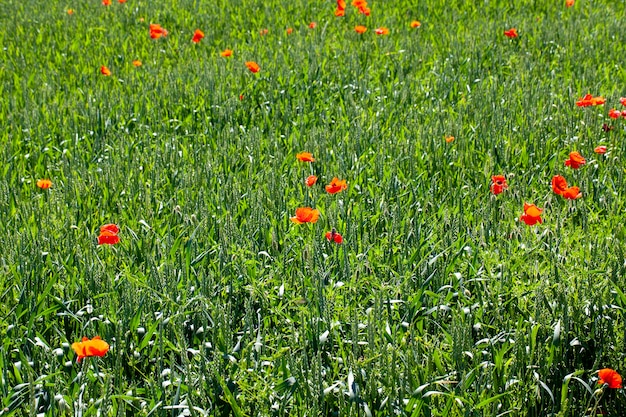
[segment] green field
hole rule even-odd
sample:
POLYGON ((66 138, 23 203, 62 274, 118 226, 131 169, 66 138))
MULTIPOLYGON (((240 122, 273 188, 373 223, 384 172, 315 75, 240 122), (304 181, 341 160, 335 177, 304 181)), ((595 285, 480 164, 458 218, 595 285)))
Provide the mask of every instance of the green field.
POLYGON ((336 0, 113 0, 108 7, 99 0, 3 0, 0 10, 0 406, 0 416, 570 416, 626 416, 625 391, 598 383, 600 368, 626 372, 626 117, 619 99, 626 96, 626 2, 602 0, 552 1, 369 0, 369 17, 347 2, 344 17, 335 17, 336 0), (111 346, 106 354, 78 360, 71 344, 98 335, 111 346), (556 174, 580 189, 581 198, 569 200, 554 192, 551 183, 556 174), (119 244, 98 244, 99 228, 107 223, 119 226, 119 244), (320 213, 318 222, 297 224, 290 220, 301 207, 316 208, 320 213), (543 209, 540 223, 531 226, 522 221, 525 202, 543 209), (575 103, 588 94, 605 98, 605 104, 580 108, 575 103), (493 175, 504 175, 509 186, 496 196, 491 188, 493 175), (331 195, 324 187, 335 177, 347 181, 347 188, 331 195), (576 150, 587 162, 575 170, 563 162, 576 150), (159 24, 168 35, 151 39, 149 24, 159 24), (339 245, 324 236, 334 228, 344 239, 339 245), (311 152, 315 162, 298 161, 299 152, 311 152), (52 181, 48 190, 36 186, 40 178, 52 181), (261 67, 255 74, 245 66, 251 60, 261 67), (197 28, 206 36, 198 42, 191 42, 197 28), (314 186, 304 184, 309 174, 319 177, 314 186), (516 27, 516 39, 503 35, 516 27), (593 150, 606 145, 605 155, 593 150))

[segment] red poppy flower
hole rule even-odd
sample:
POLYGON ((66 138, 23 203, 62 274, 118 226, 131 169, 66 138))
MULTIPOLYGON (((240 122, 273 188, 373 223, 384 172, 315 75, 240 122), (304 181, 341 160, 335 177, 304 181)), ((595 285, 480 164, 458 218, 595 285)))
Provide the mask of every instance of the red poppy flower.
POLYGON ((82 358, 94 356, 102 357, 108 352, 109 348, 109 344, 101 339, 100 336, 96 336, 92 339, 88 339, 87 337, 83 337, 81 342, 76 342, 71 345, 72 349, 74 350, 78 357, 76 362, 80 362, 82 358))
POLYGON ((370 14, 370 9, 368 8, 367 1, 363 0, 353 0, 351 4, 358 9, 359 13, 369 16, 370 14))
POLYGON ((612 109, 608 111, 608 116, 613 119, 618 119, 622 114, 619 110, 613 109, 612 109))
POLYGON ((67 12, 68 15, 72 15, 74 14, 74 10, 72 9, 68 9, 67 12))
POLYGON ((317 23, 316 22, 312 22, 307 26, 311 29, 315 29, 317 25, 317 23))
POLYGON ((42 189, 46 189, 50 188, 52 184, 51 180, 47 179, 41 179, 36 182, 37 187, 38 187, 42 189))
POLYGON ((618 372, 612 369, 608 368, 600 369, 598 373, 599 380, 598 378, 598 383, 603 385, 608 383, 608 387, 614 389, 618 389, 622 388, 622 378, 618 372))
POLYGON ((110 76, 112 74, 108 67, 104 66, 101 66, 100 71, 102 75, 106 76, 110 76))
POLYGON ((540 209, 533 204, 524 203, 524 214, 519 218, 525 223, 530 226, 534 225, 538 223, 542 223, 542 220, 540 216, 543 209, 540 209))
POLYGON ((367 30, 366 26, 358 25, 356 26, 355 27, 355 31, 360 34, 362 34, 366 32, 367 30))
POLYGON ((259 33, 262 37, 263 36, 269 33, 268 29, 263 29, 262 30, 261 29, 259 33))
POLYGON ((389 29, 385 27, 380 27, 375 30, 376 35, 388 35, 389 33, 389 29))
POLYGON ((575 0, 566 0, 566 7, 571 7, 575 4, 575 0))
POLYGON ((158 24, 150 24, 149 28, 150 32, 150 37, 153 39, 158 39, 162 37, 166 37, 168 33, 167 31, 158 24))
POLYGON ((316 223, 319 218, 319 210, 308 207, 302 207, 297 209, 296 210, 296 214, 294 217, 290 217, 291 221, 297 224, 310 223, 316 223))
POLYGON ((119 243, 120 239, 118 235, 119 229, 117 225, 113 224, 106 224, 100 228, 100 234, 98 237, 98 245, 107 244, 113 245, 119 243))
POLYGON ((417 28, 421 27, 421 22, 416 20, 415 20, 411 22, 410 25, 411 28, 417 28))
POLYGON ((118 0, 119 3, 122 4, 126 3, 127 0, 118 0))
POLYGON ((252 73, 256 73, 260 71, 260 67, 259 66, 256 62, 252 61, 249 61, 245 63, 246 66, 252 73))
POLYGON ((317 183, 318 177, 314 175, 309 175, 305 180, 305 184, 309 187, 311 187, 317 183))
POLYGON ((344 9, 345 11, 346 5, 346 1, 344 0, 337 0, 337 8, 340 9, 344 9))
POLYGON ((602 96, 594 97, 590 94, 587 94, 582 98, 577 101, 576 104, 579 107, 587 107, 592 106, 601 105, 605 104, 606 101, 602 96))
POLYGON ((196 29, 192 38, 192 42, 194 43, 198 43, 203 39, 205 35, 204 34, 200 29, 196 29))
POLYGON ((291 28, 287 28, 286 30, 286 34, 288 35, 292 34, 293 30, 293 28, 289 27, 291 28))
POLYGON ((607 147, 603 145, 601 145, 594 148, 594 152, 598 154, 605 154, 607 151, 607 147))
POLYGON ((511 29, 504 31, 504 35, 509 38, 514 39, 512 38, 516 38, 519 36, 516 28, 511 28, 511 29))
POLYGON ((310 152, 301 152, 297 154, 296 153, 296 157, 299 161, 306 162, 314 162, 315 160, 310 152))
POLYGON ((506 178, 502 175, 494 175, 496 176, 492 176, 492 184, 490 188, 492 193, 495 195, 497 195, 501 193, 506 189, 508 188, 508 184, 506 182, 506 178))
POLYGON ((621 114, 622 116, 622 117, 626 118, 626 110, 622 110, 621 114))
POLYGON ((624 106, 626 106, 626 97, 622 97, 621 99, 620 97, 620 103, 624 106))
POLYGON ((342 17, 345 16, 345 9, 336 8, 334 12, 334 15, 338 17, 342 17))
POLYGON ((564 193, 568 186, 567 182, 565 178, 559 175, 555 175, 552 179, 552 188, 555 193, 559 195, 561 195, 564 193))
POLYGON ((587 163, 584 157, 579 153, 575 151, 569 154, 569 159, 565 161, 565 166, 569 166, 574 169, 578 169, 579 167, 587 163))
POLYGON ((233 52, 233 51, 229 49, 226 49, 219 53, 223 57, 228 57, 232 56, 233 52))
POLYGON ((328 241, 334 242, 338 244, 342 244, 343 240, 343 237, 333 228, 331 231, 326 233, 325 236, 328 241))
POLYGON ((111 0, 102 0, 102 4, 105 6, 110 6, 111 4, 111 0))
POLYGON ((447 136, 444 138, 446 143, 450 143, 454 141, 455 139, 455 137, 453 136, 447 136))
POLYGON ((582 197, 582 194, 577 186, 572 186, 574 187, 569 187, 566 189, 564 191, 561 195, 566 199, 574 200, 582 197))
POLYGON ((326 191, 330 194, 335 194, 344 190, 347 189, 347 185, 346 180, 340 180, 336 177, 335 177, 330 181, 332 182, 325 187, 326 191))
POLYGON ((134 60, 132 63, 135 67, 139 67, 142 66, 142 61, 138 60, 134 60))

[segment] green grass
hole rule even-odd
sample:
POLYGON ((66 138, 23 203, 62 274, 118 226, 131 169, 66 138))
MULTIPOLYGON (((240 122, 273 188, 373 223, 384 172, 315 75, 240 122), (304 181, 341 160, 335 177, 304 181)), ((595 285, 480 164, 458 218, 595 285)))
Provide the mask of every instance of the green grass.
POLYGON ((179 415, 256 416, 543 416, 622 415, 626 402, 623 390, 598 389, 596 370, 609 367, 626 373, 625 164, 626 120, 607 117, 626 94, 624 2, 578 0, 572 9, 561 2, 370 1, 371 17, 362 16, 349 4, 344 18, 334 17, 335 1, 134 0, 105 7, 97 0, 4 0, 0 13, 0 232, 0 416, 175 416, 179 415), (97 334, 112 345, 107 355, 78 362, 70 344, 97 334), (580 188, 584 197, 570 202, 553 193, 549 181, 558 173, 580 188), (322 215, 316 224, 295 225, 288 219, 301 206, 317 207, 322 215), (542 225, 530 227, 519 220, 525 201, 544 208, 542 225), (120 225, 120 244, 97 246, 100 225, 120 225), (606 97, 605 106, 579 109, 574 103, 587 93, 606 97), (505 174, 510 188, 496 197, 489 192, 491 175, 505 174), (580 170, 567 169, 562 162, 576 149, 588 159, 580 170), (348 189, 333 196, 323 188, 334 177, 348 180, 348 189), (158 23, 170 32, 166 38, 150 40, 148 23, 158 23), (342 245, 328 243, 323 235, 333 227, 345 237, 342 245), (294 156, 301 151, 313 152, 315 163, 300 163, 294 156), (34 185, 39 178, 51 178, 53 187, 42 191, 34 185), (198 45, 190 41, 197 27, 207 35, 198 45), (516 26, 521 37, 508 40, 502 32, 516 26), (262 71, 252 75, 244 62, 257 61, 262 71), (303 180, 312 173, 320 178, 309 190, 303 180), (380 25, 391 29, 388 37, 373 34, 380 25), (592 150, 601 143, 610 149, 603 157, 592 150), (230 59, 218 54, 227 47, 235 52, 230 59), (110 78, 99 74, 103 64, 112 70, 110 78), (353 28, 360 23, 369 29, 360 36, 353 28))

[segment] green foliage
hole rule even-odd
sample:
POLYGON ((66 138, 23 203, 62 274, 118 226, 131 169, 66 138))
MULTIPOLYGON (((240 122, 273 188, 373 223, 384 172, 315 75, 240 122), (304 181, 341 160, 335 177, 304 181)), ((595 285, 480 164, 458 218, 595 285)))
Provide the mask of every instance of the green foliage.
POLYGON ((580 0, 570 9, 560 2, 370 1, 372 15, 366 18, 348 3, 345 18, 334 17, 335 1, 130 0, 105 6, 95 0, 59 1, 5 0, 0 11, 0 125, 0 248, 0 416, 178 416, 396 415, 413 416, 544 416, 619 415, 626 405, 623 391, 598 387, 595 372, 605 366, 626 372, 624 213, 626 207, 623 157, 626 121, 607 118, 626 93, 624 3, 580 0), (106 356, 76 362, 71 343, 98 334, 112 346, 106 356), (570 202, 551 192, 550 179, 558 173, 580 188, 584 197, 570 202), (110 222, 120 226, 120 244, 97 246, 99 227, 110 222), (543 224, 531 227, 519 220, 525 201, 543 208, 543 224), (302 205, 320 209, 318 223, 296 225, 288 220, 302 205), (588 93, 608 99, 604 107, 578 108, 574 102, 588 93), (495 197, 489 189, 491 175, 505 174, 510 188, 495 197), (588 163, 576 171, 562 165, 571 150, 583 153, 588 163), (332 196, 323 189, 334 176, 348 181, 348 189, 332 196), (158 23, 168 31, 166 38, 150 39, 149 23, 158 23), (333 227, 345 237, 342 245, 327 242, 323 235, 333 227), (300 151, 312 152, 317 161, 303 164, 294 157, 300 151), (39 178, 51 178, 52 188, 40 191, 35 184, 39 178), (262 69, 256 75, 246 70, 245 61, 256 61, 262 69), (190 41, 197 27, 207 35, 198 45, 190 41), (508 40, 502 32, 516 26, 521 37, 508 40), (303 179, 317 174, 318 184, 308 189, 303 179), (606 156, 592 153, 600 143, 609 147, 606 156), (389 27, 390 35, 376 36, 377 26, 389 27), (358 23, 369 27, 363 35, 353 31, 358 23), (219 55, 227 47, 235 52, 229 59, 219 55), (101 75, 100 66, 111 68, 112 76, 101 75))

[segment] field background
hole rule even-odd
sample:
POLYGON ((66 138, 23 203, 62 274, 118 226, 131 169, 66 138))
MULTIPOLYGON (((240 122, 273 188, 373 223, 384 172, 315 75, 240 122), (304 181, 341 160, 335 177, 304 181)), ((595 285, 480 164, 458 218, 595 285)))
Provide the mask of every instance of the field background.
POLYGON ((0 416, 348 416, 541 416, 624 415, 626 399, 622 390, 597 390, 597 369, 608 367, 626 372, 625 285, 625 119, 613 120, 606 115, 626 94, 626 2, 579 0, 569 9, 563 1, 370 1, 371 16, 365 17, 348 3, 345 18, 334 17, 335 1, 134 0, 105 7, 97 0, 2 0, 0 22, 0 416), (112 345, 106 356, 78 362, 69 344, 98 334, 112 345), (568 202, 552 192, 549 181, 557 173, 581 188, 583 198, 568 202), (294 225, 289 219, 300 206, 318 207, 322 216, 316 224, 294 225), (519 220, 525 201, 543 208, 543 224, 531 227, 519 220), (100 225, 120 225, 120 244, 97 246, 100 225), (574 102, 587 93, 607 98, 604 107, 578 108, 574 102), (491 175, 505 174, 510 188, 496 197, 489 192, 491 175), (580 151, 588 163, 577 171, 563 166, 570 151, 580 151), (348 181, 348 189, 332 196, 322 188, 335 176, 348 181), (150 40, 148 23, 158 23, 170 32, 166 38, 150 40), (327 242, 323 235, 333 227, 345 237, 342 246, 327 242), (296 152, 313 152, 313 164, 296 161, 296 152), (51 178, 52 188, 41 191, 35 184, 39 178, 51 178), (243 62, 256 60, 262 71, 252 75, 243 62), (198 45, 190 42, 195 28, 207 35, 198 45), (508 40, 502 32, 516 26, 520 38, 508 40), (308 189, 303 179, 313 173, 321 179, 308 189), (391 29, 387 37, 373 34, 380 25, 391 29), (597 145, 608 146, 606 155, 593 154, 597 145), (231 59, 219 56, 226 47, 235 51, 231 59), (353 28, 360 23, 369 29, 360 36, 353 28), (99 73, 103 64, 113 72, 108 78, 99 73))

